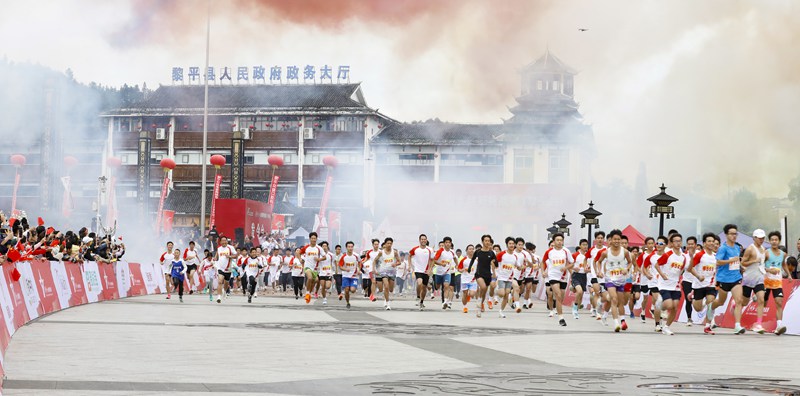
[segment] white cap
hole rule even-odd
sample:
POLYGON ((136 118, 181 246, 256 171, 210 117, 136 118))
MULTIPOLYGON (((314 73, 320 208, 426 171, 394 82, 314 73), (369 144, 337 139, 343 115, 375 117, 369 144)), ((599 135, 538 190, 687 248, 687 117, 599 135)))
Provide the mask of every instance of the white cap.
POLYGON ((765 238, 766 235, 764 230, 760 229, 756 229, 753 233, 753 238, 765 238))
POLYGON ((82 243, 87 244, 93 240, 89 237, 87 236, 82 239, 82 243))

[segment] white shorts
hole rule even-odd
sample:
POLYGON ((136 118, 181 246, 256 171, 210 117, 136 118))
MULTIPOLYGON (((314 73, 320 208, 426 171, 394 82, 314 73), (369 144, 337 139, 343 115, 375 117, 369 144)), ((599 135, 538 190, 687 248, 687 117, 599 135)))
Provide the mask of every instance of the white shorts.
POLYGON ((167 275, 171 274, 171 270, 170 265, 166 264, 162 264, 163 273, 166 275, 167 275))
POLYGON ((476 291, 477 289, 477 284, 474 280, 473 282, 465 283, 461 283, 461 290, 465 290, 476 291))

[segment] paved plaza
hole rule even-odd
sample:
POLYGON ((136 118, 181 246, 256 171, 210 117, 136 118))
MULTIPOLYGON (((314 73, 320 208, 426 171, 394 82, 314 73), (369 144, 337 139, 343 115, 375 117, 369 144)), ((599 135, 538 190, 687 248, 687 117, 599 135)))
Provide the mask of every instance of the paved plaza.
POLYGON ((730 329, 720 329, 715 336, 704 335, 700 326, 673 325, 674 337, 654 333, 652 323, 631 319, 629 331, 618 334, 583 313, 578 321, 567 315, 568 328, 558 327, 556 319, 548 318, 543 304, 504 319, 488 308, 482 319, 461 312, 461 302, 453 303, 453 311, 444 311, 432 299, 426 312, 419 312, 412 299, 394 301, 392 311, 383 311, 381 302, 356 297, 350 310, 334 298, 327 306, 283 296, 259 297, 250 305, 242 295, 232 296, 220 304, 208 302, 208 295, 191 295, 182 303, 159 296, 145 296, 85 305, 52 314, 22 327, 14 336, 5 357, 6 378, 3 392, 8 395, 186 395, 222 392, 233 394, 334 395, 452 394, 469 395, 635 394, 639 395, 700 394, 748 395, 800 392, 797 363, 800 352, 800 337, 753 334, 733 335, 730 329))

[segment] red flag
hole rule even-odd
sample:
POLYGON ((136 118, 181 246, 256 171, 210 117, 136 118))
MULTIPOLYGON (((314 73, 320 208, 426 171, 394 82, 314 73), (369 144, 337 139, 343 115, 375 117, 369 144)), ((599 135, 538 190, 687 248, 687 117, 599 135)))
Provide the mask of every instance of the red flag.
MULTIPOLYGON (((215 176, 215 179, 213 191, 212 204, 211 211, 209 219, 210 227, 213 227, 215 223, 215 207, 216 201, 219 197, 220 187, 222 179, 222 175, 217 173, 215 176)), ((205 209, 200 209, 203 210, 205 209)))
POLYGON ((168 233, 172 232, 174 217, 175 212, 172 210, 164 210, 163 213, 163 232, 168 233))
POLYGON ((167 173, 165 173, 164 181, 162 186, 161 195, 158 208, 157 214, 156 233, 160 234, 161 230, 161 226, 164 202, 168 191, 169 180, 170 180, 167 173))
MULTIPOLYGON (((15 249, 10 249, 7 254, 7 257, 9 261, 14 262, 19 261, 22 257, 19 251, 15 249)), ((16 272, 16 267, 15 270, 16 272)))
POLYGON ((45 223, 45 222, 42 217, 38 217, 37 219, 37 223, 39 226, 43 226, 45 223))
POLYGON ((273 214, 273 212, 275 201, 277 191, 277 187, 280 176, 278 175, 274 175, 271 182, 270 187, 268 203, 269 207, 269 212, 273 214))
POLYGON ((19 281, 20 277, 21 279, 21 274, 16 267, 12 270, 12 280, 15 282, 19 281))

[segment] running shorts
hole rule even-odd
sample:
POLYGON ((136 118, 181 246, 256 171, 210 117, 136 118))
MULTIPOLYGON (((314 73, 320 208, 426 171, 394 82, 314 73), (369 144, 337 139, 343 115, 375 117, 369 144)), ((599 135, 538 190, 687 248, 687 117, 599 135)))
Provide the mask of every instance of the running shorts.
POLYGON ((331 281, 332 277, 330 276, 318 276, 319 280, 322 281, 331 281))
POLYGON ((782 288, 777 288, 773 289, 765 289, 765 305, 767 304, 766 303, 769 299, 770 294, 771 294, 776 298, 783 298, 783 292, 782 288))
POLYGON ((587 280, 587 277, 585 273, 573 273, 571 279, 571 286, 574 287, 580 286, 585 290, 587 286, 586 284, 587 280))
POLYGON ((661 290, 660 293, 663 300, 680 300, 681 296, 681 291, 677 290, 661 290))
POLYGON ((559 284, 561 290, 566 290, 567 286, 567 282, 558 280, 550 280, 548 283, 549 286, 553 286, 555 284, 559 284))
POLYGON ((735 286, 741 284, 741 280, 737 281, 728 283, 724 282, 717 282, 716 285, 718 288, 726 292, 730 292, 735 286))
POLYGON ((477 285, 476 281, 472 281, 474 282, 465 283, 461 283, 461 290, 477 291, 477 285))
POLYGON ((451 278, 450 274, 447 274, 443 275, 434 275, 434 285, 441 285, 444 283, 450 283, 451 278))
POLYGON ((747 286, 743 286, 743 296, 749 299, 751 297, 752 293, 753 292, 757 293, 765 290, 764 284, 760 283, 752 287, 747 286))
POLYGON ((223 276, 225 281, 230 281, 232 274, 233 273, 225 271, 219 270, 218 269, 218 274, 223 276))
POLYGON ((693 289, 693 299, 696 301, 700 301, 704 299, 708 296, 716 296, 717 293, 716 288, 712 287, 702 287, 704 288, 699 288, 693 289))
POLYGON ((497 288, 502 289, 511 289, 513 288, 513 284, 512 281, 508 280, 509 281, 498 280, 497 283, 497 288))
POLYGON ((632 292, 635 293, 639 293, 641 292, 641 288, 642 286, 638 284, 634 284, 633 286, 632 284, 632 292))
POLYGON ((479 278, 484 280, 484 284, 488 287, 491 283, 492 282, 492 278, 491 274, 484 274, 476 273, 475 276, 475 281, 477 284, 477 279, 479 279, 479 278))
POLYGON ((424 286, 428 286, 429 282, 429 275, 426 273, 419 272, 415 272, 415 275, 416 279, 421 279, 424 286))
POLYGON ((197 268, 198 270, 197 264, 189 264, 191 265, 187 265, 187 273, 191 272, 192 271, 197 271, 197 268))
POLYGON ((358 286, 358 278, 354 278, 344 277, 342 279, 342 286, 345 288, 351 287, 353 288, 357 288, 358 286))

